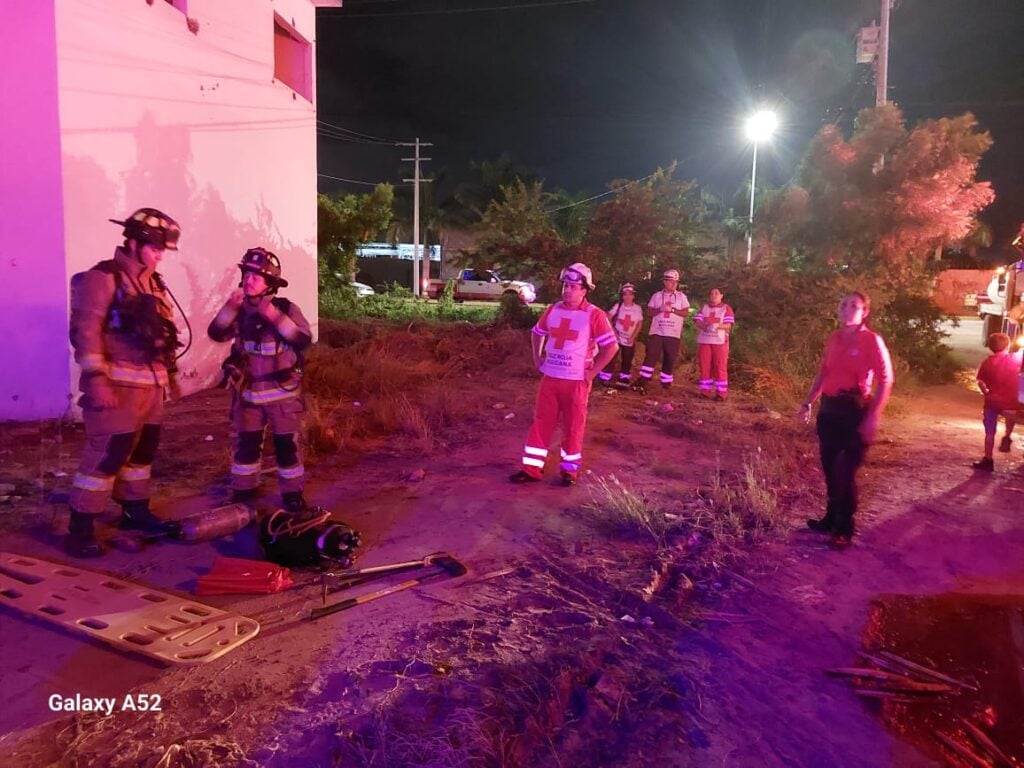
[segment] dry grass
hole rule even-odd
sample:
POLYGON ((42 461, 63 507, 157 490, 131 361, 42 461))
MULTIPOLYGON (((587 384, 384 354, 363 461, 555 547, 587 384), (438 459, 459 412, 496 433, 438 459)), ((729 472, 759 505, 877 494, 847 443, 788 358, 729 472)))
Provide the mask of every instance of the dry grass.
POLYGON ((583 507, 590 518, 601 526, 619 532, 628 532, 649 535, 660 549, 666 545, 666 536, 674 526, 672 520, 660 506, 644 494, 626 485, 613 474, 597 478, 587 486, 592 500, 583 507))
POLYGON ((411 323, 405 328, 369 323, 338 323, 324 320, 322 324, 321 342, 307 355, 305 385, 308 412, 305 421, 305 443, 311 456, 330 454, 341 449, 360 451, 385 438, 399 437, 390 444, 402 450, 429 452, 446 446, 457 437, 456 431, 471 429, 482 405, 467 398, 463 380, 497 369, 508 380, 533 374, 527 332, 462 324, 444 325, 411 323))

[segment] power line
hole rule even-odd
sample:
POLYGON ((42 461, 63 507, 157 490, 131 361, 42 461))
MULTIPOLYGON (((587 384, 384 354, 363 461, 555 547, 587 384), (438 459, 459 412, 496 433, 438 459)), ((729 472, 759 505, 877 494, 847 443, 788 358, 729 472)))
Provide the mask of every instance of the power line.
POLYGON ((375 187, 381 184, 390 184, 393 186, 402 186, 400 185, 395 185, 390 182, 370 182, 355 180, 318 173, 318 177, 347 183, 375 187))
POLYGON ((550 2, 535 2, 512 5, 483 7, 459 9, 447 9, 416 11, 397 11, 390 13, 368 13, 364 14, 347 12, 330 14, 325 14, 318 20, 345 20, 369 18, 412 16, 441 15, 476 13, 543 8, 594 3, 598 0, 554 0, 550 2))
POLYGON ((338 126, 318 118, 317 123, 322 126, 329 129, 351 135, 356 138, 373 143, 379 143, 393 145, 397 145, 399 141, 392 139, 388 139, 357 131, 338 126))
POLYGON ((631 185, 645 181, 653 177, 656 173, 652 173, 642 178, 630 181, 609 190, 605 192, 594 195, 583 200, 578 201, 556 208, 544 211, 545 214, 550 214, 578 206, 594 200, 614 193, 631 185))

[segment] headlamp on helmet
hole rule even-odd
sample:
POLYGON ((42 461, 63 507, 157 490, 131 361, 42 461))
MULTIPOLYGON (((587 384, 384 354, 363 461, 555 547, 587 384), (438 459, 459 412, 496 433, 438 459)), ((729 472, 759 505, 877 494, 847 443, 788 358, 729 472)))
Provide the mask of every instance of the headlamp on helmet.
POLYGON ((132 239, 144 244, 148 244, 158 248, 169 250, 178 250, 178 242, 181 232, 181 228, 175 220, 166 214, 156 209, 150 208, 140 208, 124 221, 111 219, 109 221, 124 227, 123 234, 126 239, 132 239))

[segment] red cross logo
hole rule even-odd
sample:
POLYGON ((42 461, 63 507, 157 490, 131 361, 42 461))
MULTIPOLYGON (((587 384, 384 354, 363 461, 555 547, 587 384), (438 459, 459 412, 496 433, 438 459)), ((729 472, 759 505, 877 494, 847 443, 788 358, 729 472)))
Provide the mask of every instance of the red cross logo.
POLYGON ((550 335, 555 338, 555 349, 563 349, 566 341, 574 341, 578 338, 579 332, 571 329, 569 318, 563 318, 559 326, 550 331, 550 335))
POLYGON ((631 315, 625 315, 627 316, 620 317, 618 323, 625 332, 628 333, 633 325, 634 325, 634 321, 631 315))

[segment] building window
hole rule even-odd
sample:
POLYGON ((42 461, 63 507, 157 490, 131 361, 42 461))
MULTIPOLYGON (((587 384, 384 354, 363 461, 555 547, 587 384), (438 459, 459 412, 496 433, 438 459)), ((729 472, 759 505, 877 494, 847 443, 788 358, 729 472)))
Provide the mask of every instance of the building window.
POLYGON ((312 102, 312 46, 279 16, 275 12, 274 19, 274 77, 287 85, 308 101, 312 102))

